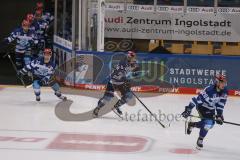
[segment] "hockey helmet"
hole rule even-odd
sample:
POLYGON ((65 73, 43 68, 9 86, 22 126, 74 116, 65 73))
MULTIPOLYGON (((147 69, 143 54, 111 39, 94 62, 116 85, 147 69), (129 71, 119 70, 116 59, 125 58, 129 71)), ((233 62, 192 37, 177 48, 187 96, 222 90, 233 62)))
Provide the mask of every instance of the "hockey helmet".
POLYGON ((35 11, 35 15, 33 16, 36 18, 41 18, 42 17, 42 13, 43 13, 42 9, 39 9, 35 11))
POLYGON ((44 63, 49 63, 50 59, 51 61, 52 52, 51 48, 45 48, 44 51, 43 56, 44 54, 44 63))
POLYGON ((227 81, 225 76, 221 74, 217 74, 219 75, 216 75, 215 79, 216 83, 222 82, 226 83, 227 81))
POLYGON ((225 76, 221 74, 217 75, 216 74, 215 80, 215 84, 217 87, 217 88, 219 91, 224 89, 225 86, 227 86, 227 81, 225 76))
POLYGON ((52 52, 51 48, 45 48, 44 51, 44 55, 52 56, 52 52))
POLYGON ((28 15, 27 13, 26 20, 27 20, 31 23, 32 23, 34 19, 34 15, 30 13, 28 15))
POLYGON ((22 22, 22 27, 25 28, 29 28, 30 24, 29 21, 24 19, 22 22))
POLYGON ((128 51, 127 54, 127 58, 129 61, 136 60, 136 53, 133 51, 128 51))
POLYGON ((43 9, 43 2, 37 2, 36 5, 36 9, 43 9))

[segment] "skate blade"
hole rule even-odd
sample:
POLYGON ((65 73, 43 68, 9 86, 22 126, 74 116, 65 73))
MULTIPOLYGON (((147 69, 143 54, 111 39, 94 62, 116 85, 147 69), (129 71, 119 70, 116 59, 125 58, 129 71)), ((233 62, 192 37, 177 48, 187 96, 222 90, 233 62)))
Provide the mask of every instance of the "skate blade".
POLYGON ((59 99, 64 100, 62 101, 67 101, 67 97, 59 97, 59 99))
POLYGON ((94 115, 96 114, 92 113, 92 117, 95 118, 99 118, 99 115, 94 115))
POLYGON ((197 151, 198 150, 202 150, 202 147, 196 146, 197 151))
POLYGON ((113 109, 112 110, 119 118, 123 119, 123 117, 113 109))

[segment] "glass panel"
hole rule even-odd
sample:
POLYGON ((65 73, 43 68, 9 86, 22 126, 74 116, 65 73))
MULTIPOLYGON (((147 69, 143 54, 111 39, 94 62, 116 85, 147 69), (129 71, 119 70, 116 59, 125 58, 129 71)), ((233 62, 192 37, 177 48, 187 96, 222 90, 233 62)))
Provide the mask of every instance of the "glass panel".
POLYGON ((63 0, 58 0, 57 5, 58 3, 57 10, 57 36, 62 37, 63 37, 63 0))
POLYGON ((214 0, 188 0, 188 1, 187 5, 189 6, 193 6, 208 7, 214 7, 214 0))
POLYGON ((107 0, 104 2, 109 3, 125 3, 125 2, 129 3, 133 3, 134 0, 107 0))
POLYGON ((134 0, 134 4, 148 5, 153 5, 154 4, 154 0, 134 0))
POLYGON ((66 0, 66 11, 64 17, 65 18, 64 23, 65 23, 64 26, 64 39, 71 41, 72 41, 72 0, 66 0))
POLYGON ((157 5, 168 5, 179 6, 183 6, 184 4, 184 0, 157 0, 157 5))
POLYGON ((240 0, 218 0, 218 6, 221 7, 240 7, 240 0))
POLYGON ((76 41, 75 42, 76 48, 79 48, 79 40, 80 42, 79 35, 79 31, 80 33, 79 29, 80 25, 79 27, 80 23, 79 25, 79 15, 80 17, 79 12, 79 1, 77 0, 75 2, 75 14, 76 12, 75 16, 76 14, 75 21, 75 31, 76 29, 75 35, 76 41))

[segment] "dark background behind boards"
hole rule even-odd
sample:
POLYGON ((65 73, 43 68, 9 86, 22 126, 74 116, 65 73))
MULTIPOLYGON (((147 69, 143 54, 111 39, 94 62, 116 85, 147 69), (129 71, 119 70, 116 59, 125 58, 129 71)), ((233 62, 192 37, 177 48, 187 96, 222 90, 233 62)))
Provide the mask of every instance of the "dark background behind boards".
MULTIPOLYGON (((0 43, 5 38, 9 36, 9 35, 16 27, 20 26, 23 19, 25 19, 26 15, 29 13, 34 13, 35 8, 37 2, 44 2, 45 4, 45 8, 52 11, 52 10, 54 6, 54 0, 3 0, 0 6, 0 43)), ((18 81, 14 70, 8 58, 2 58, 2 55, 6 53, 6 51, 10 51, 13 52, 13 46, 9 45, 8 47, 4 47, 4 48, 0 50, 1 55, 0 58, 0 85, 3 84, 14 84, 18 83, 19 85, 19 81, 18 81)))

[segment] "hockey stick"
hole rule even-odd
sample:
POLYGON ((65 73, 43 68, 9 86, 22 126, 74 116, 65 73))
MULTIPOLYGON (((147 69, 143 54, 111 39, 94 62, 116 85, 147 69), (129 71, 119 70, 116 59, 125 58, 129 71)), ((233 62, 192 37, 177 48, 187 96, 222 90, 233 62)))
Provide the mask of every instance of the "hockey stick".
POLYGON ((144 76, 149 73, 149 70, 143 71, 145 70, 140 70, 142 71, 129 72, 131 73, 126 76, 128 79, 133 79, 140 78, 144 76), (133 73, 135 74, 137 75, 133 75, 133 73))
MULTIPOLYGON (((18 73, 16 66, 13 61, 10 55, 10 54, 7 53, 6 55, 7 55, 16 73, 18 73)), ((24 87, 26 88, 26 85, 21 77, 17 76, 20 80, 24 87)))
MULTIPOLYGON (((240 124, 226 121, 223 121, 223 123, 229 124, 233 125, 240 126, 240 124)), ((192 115, 189 116, 192 117, 201 119, 205 119, 206 118, 202 118, 198 116, 192 115)), ((212 120, 217 121, 215 119, 212 120)))
POLYGON ((2 56, 4 58, 8 56, 9 54, 10 53, 6 53, 6 54, 2 56))
POLYGON ((31 88, 33 86, 33 82, 32 84, 26 86, 26 88, 31 88))
POLYGON ((132 91, 131 92, 134 96, 143 106, 151 115, 152 116, 153 116, 158 123, 164 128, 166 128, 166 126, 159 121, 156 117, 148 108, 138 97, 139 96, 135 96, 137 95, 132 91))

